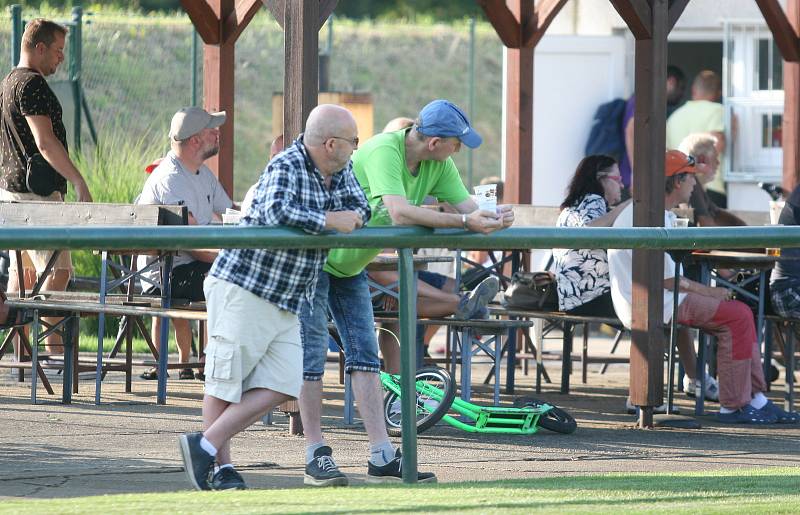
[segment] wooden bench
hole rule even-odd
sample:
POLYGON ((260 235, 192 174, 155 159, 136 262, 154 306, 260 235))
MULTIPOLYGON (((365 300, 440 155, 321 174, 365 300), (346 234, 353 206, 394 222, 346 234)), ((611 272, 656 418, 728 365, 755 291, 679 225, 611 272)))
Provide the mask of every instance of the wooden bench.
MULTIPOLYGON (((25 302, 21 307, 42 315, 67 316, 67 321, 39 334, 37 321, 34 333, 38 335, 31 346, 19 328, 12 329, 0 347, 0 355, 13 338, 18 336, 20 340, 17 362, 4 366, 21 369, 32 368, 42 381, 48 392, 53 393, 46 378, 39 368, 37 360, 31 365, 24 365, 25 350, 28 356, 33 356, 41 340, 52 332, 65 332, 65 382, 75 382, 69 389, 69 394, 77 384, 74 380, 81 365, 77 361, 77 345, 69 349, 78 339, 77 324, 81 315, 99 316, 101 322, 98 338, 98 356, 96 366, 96 402, 100 403, 100 382, 104 373, 111 368, 103 366, 103 343, 104 321, 106 315, 133 316, 149 315, 165 318, 178 318, 177 311, 169 309, 170 299, 165 295, 146 300, 137 299, 139 306, 129 305, 134 302, 134 290, 130 286, 126 292, 121 286, 127 281, 131 285, 135 276, 127 277, 117 271, 112 272, 116 282, 106 283, 106 268, 109 264, 109 253, 103 250, 103 266, 101 272, 101 290, 97 299, 59 293, 44 297, 40 296, 42 287, 55 262, 59 251, 55 251, 45 270, 31 290, 25 290, 20 283, 18 299, 9 299, 9 302, 25 302), (125 292, 127 300, 119 305, 108 304, 107 300, 109 293, 118 288, 125 292), (71 358, 66 356, 67 351, 76 354, 71 358), (75 328, 66 330, 75 322, 75 328), (152 306, 158 300, 159 307, 152 306), (68 375, 67 366, 71 369, 68 375)), ((189 221, 186 206, 129 205, 123 204, 37 202, 33 201, 0 202, 0 226, 139 226, 184 225, 189 221)), ((165 402, 166 377, 159 377, 159 403, 165 402)), ((18 275, 22 281, 21 260, 18 259, 18 275)), ((149 339, 142 323, 138 329, 149 339)), ((166 350, 166 338, 162 338, 162 348, 166 350)), ((166 351, 164 356, 162 367, 166 367, 166 351)), ((70 397, 65 393, 62 397, 68 402, 70 397)), ((32 390, 32 397, 35 401, 35 386, 32 390)), ((128 389, 130 381, 129 376, 126 381, 128 389)))

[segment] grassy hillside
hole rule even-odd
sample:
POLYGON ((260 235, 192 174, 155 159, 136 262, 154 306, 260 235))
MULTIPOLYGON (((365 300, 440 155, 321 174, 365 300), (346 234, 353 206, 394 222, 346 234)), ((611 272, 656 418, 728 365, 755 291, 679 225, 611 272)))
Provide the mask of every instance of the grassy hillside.
MULTIPOLYGON (((173 111, 191 101, 190 77, 191 25, 185 16, 131 16, 100 12, 88 17, 84 28, 83 75, 87 98, 100 138, 113 140, 116 148, 120 142, 129 141, 141 149, 150 149, 140 159, 141 166, 167 149, 166 134, 169 120, 173 111)), ((467 24, 417 26, 408 24, 356 23, 337 19, 335 23, 331 67, 331 85, 333 90, 367 92, 374 96, 375 130, 379 131, 388 120, 397 116, 414 116, 422 105, 437 97, 446 97, 466 109, 468 101, 469 28, 467 24)), ((283 34, 269 14, 262 9, 241 37, 236 48, 236 103, 235 180, 236 196, 240 198, 264 167, 272 132, 271 96, 283 89, 283 34)), ((501 43, 489 25, 483 23, 477 29, 475 125, 485 138, 485 144, 473 154, 476 181, 481 177, 499 173, 502 65, 501 43)), ((0 25, 0 55, 10 56, 10 22, 0 25)), ((455 160, 465 175, 468 154, 464 150, 455 160)), ((139 170, 117 170, 136 179, 139 170)), ((320 32, 321 45, 326 45, 328 28, 320 32)), ((40 13, 25 11, 25 17, 32 17, 40 13)), ((66 77, 66 65, 57 77, 66 77)), ((3 68, 8 69, 11 65, 8 57, 3 68)))

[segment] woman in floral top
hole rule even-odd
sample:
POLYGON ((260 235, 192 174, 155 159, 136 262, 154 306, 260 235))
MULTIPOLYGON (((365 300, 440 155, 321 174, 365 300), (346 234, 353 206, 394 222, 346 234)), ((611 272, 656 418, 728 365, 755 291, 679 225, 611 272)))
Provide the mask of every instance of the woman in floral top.
MULTIPOLYGON (((620 202, 622 183, 617 162, 611 157, 600 155, 590 155, 581 161, 568 188, 566 198, 561 205, 562 210, 556 225, 560 227, 609 227, 630 200, 624 202, 612 210, 608 207, 620 202)), ((559 304, 559 309, 570 314, 615 317, 611 298, 607 256, 606 249, 553 249, 559 304)))

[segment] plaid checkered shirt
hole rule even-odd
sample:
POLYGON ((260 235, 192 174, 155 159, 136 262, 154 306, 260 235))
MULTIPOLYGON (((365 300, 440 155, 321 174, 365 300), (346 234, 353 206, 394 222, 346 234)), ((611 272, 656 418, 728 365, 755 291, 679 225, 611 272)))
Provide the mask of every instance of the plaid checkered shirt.
MULTIPOLYGON (((365 195, 352 171, 352 163, 333 175, 329 189, 325 187, 323 175, 314 166, 305 149, 301 135, 293 144, 270 162, 258 182, 251 206, 239 224, 243 226, 282 226, 297 227, 311 234, 321 234, 325 225, 325 212, 351 210, 359 212, 365 225, 371 214, 365 195)), ((297 314, 304 300, 312 299, 319 274, 327 257, 328 249, 224 249, 218 255, 209 273, 215 277, 233 283, 281 308, 297 314)))

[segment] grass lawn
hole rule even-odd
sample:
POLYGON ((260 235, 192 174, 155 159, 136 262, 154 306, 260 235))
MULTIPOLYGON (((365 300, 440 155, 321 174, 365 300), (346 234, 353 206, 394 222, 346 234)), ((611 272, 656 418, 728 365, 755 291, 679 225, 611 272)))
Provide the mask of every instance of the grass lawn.
POLYGON ((226 513, 372 513, 385 512, 406 513, 429 512, 524 513, 535 511, 567 513, 584 512, 619 513, 623 511, 685 513, 753 512, 796 513, 800 504, 800 468, 768 468, 764 469, 743 469, 696 473, 614 474, 472 483, 457 483, 419 486, 412 488, 400 486, 270 490, 215 493, 188 492, 126 495, 47 500, 4 500, 0 505, 0 513, 226 513))

